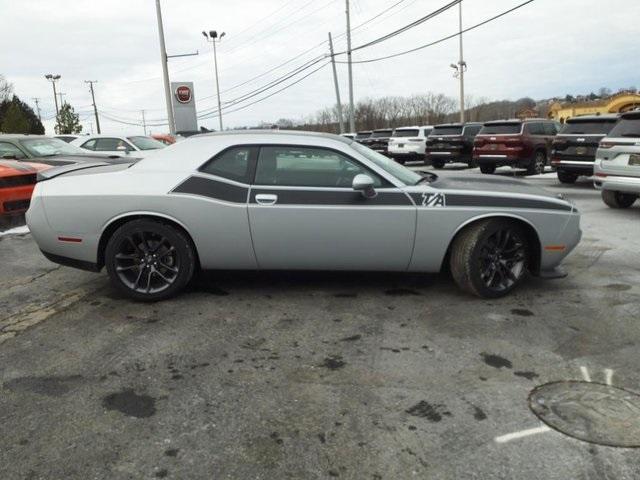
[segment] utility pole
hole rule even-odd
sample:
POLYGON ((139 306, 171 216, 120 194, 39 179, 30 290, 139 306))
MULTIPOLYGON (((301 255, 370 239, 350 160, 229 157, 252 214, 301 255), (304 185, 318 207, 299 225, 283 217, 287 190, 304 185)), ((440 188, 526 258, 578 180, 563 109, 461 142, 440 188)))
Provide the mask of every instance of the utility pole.
POLYGON ((175 124, 174 113, 172 108, 172 104, 168 71, 168 56, 167 58, 162 18, 160 0, 156 0, 156 9, 158 26, 161 60, 163 72, 163 77, 165 93, 165 97, 170 134, 175 134, 175 124))
POLYGON ((145 137, 147 134, 146 126, 145 113, 145 109, 141 110, 142 116, 142 120, 144 132, 145 137))
POLYGON ((96 105, 94 91, 93 84, 98 82, 97 81, 97 80, 93 81, 85 81, 86 84, 87 82, 90 86, 90 92, 91 92, 94 111, 96 123, 97 133, 100 134, 101 132, 99 120, 98 111, 96 105))
POLYGON ((220 131, 223 131, 222 110, 221 106, 220 89, 218 70, 217 63, 217 55, 216 44, 225 36, 225 32, 223 32, 218 36, 217 30, 211 30, 208 35, 204 30, 202 33, 204 35, 208 42, 211 42, 213 46, 214 60, 214 66, 216 83, 217 97, 218 108, 219 124, 220 131))
POLYGON ((41 121, 41 114, 39 104, 39 98, 35 97, 32 97, 32 100, 34 100, 36 107, 38 119, 41 121))
POLYGON ((345 133, 344 128, 344 123, 341 100, 338 81, 335 59, 332 37, 330 31, 328 34, 331 60, 332 64, 334 81, 336 93, 337 105, 337 110, 339 122, 339 130, 340 134, 345 133))
POLYGON ((353 88, 352 58, 351 41, 350 11, 349 0, 346 0, 347 43, 348 68, 349 86, 349 124, 350 132, 354 133, 356 131, 355 124, 354 99, 353 88))
POLYGON ((60 108, 62 108, 63 107, 65 103, 63 99, 63 96, 66 96, 66 93, 64 92, 58 92, 58 96, 60 97, 60 108))
POLYGON ((463 36, 462 32, 463 28, 462 15, 462 0, 458 3, 459 7, 459 65, 460 95, 460 122, 463 123, 465 122, 465 100, 464 79, 464 75, 466 68, 466 64, 464 60, 463 51, 463 36))

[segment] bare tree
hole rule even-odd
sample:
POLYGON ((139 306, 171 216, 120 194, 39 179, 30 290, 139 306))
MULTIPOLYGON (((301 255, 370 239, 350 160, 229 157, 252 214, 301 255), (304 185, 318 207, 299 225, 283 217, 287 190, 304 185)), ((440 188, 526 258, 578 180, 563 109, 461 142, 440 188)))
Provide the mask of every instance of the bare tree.
POLYGON ((12 95, 13 91, 13 85, 5 79, 5 78, 1 73, 0 76, 0 102, 6 100, 12 95))

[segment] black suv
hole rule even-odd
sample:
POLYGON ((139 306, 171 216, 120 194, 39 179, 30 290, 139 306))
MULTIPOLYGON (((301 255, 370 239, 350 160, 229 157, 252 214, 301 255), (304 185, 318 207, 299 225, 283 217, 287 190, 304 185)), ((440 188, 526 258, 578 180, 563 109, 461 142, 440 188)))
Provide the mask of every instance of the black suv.
POLYGON ((551 165, 556 168, 558 179, 563 183, 574 183, 580 175, 589 176, 593 175, 594 162, 599 143, 612 129, 618 120, 618 115, 581 116, 568 119, 562 129, 556 137, 552 144, 551 159, 551 165))
POLYGON ((483 123, 473 123, 456 123, 436 125, 427 139, 425 156, 426 162, 430 161, 432 166, 437 169, 443 168, 446 163, 455 162, 460 162, 467 163, 470 168, 475 166, 472 155, 475 136, 482 129, 483 123))
POLYGON ((362 143, 373 150, 384 155, 388 155, 388 146, 389 140, 393 133, 393 129, 377 129, 372 132, 371 136, 363 141, 362 143))

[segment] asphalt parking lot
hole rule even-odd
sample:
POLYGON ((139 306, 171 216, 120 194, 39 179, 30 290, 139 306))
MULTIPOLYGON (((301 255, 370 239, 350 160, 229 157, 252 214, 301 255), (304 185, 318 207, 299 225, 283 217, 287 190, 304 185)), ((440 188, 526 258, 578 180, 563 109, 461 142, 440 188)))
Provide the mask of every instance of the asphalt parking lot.
POLYGON ((638 449, 609 447, 577 440, 545 426, 528 408, 528 395, 537 386, 555 381, 588 380, 640 392, 640 254, 640 205, 622 212, 608 209, 586 179, 574 185, 560 185, 552 174, 525 180, 570 197, 582 212, 583 241, 565 263, 570 276, 560 280, 531 279, 514 294, 502 300, 486 301, 461 294, 448 276, 344 273, 224 273, 204 275, 187 293, 171 301, 148 305, 125 300, 109 286, 106 275, 81 272, 52 264, 42 257, 28 233, 0 236, 0 479, 333 479, 640 479, 638 449))

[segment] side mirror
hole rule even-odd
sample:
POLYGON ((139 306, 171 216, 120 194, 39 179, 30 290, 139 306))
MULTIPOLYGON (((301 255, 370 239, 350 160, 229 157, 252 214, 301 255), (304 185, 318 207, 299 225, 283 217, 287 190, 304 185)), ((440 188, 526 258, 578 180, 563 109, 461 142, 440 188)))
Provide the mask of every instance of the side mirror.
POLYGON ((370 176, 363 174, 357 174, 353 180, 352 187, 354 191, 358 191, 366 198, 373 198, 377 196, 377 193, 374 187, 374 180, 370 176))
POLYGON ((122 152, 126 154, 130 153, 129 152, 126 147, 127 146, 121 145, 116 148, 116 149, 118 152, 122 152))
POLYGON ((1 158, 7 160, 16 160, 18 159, 15 153, 4 153, 1 158))

